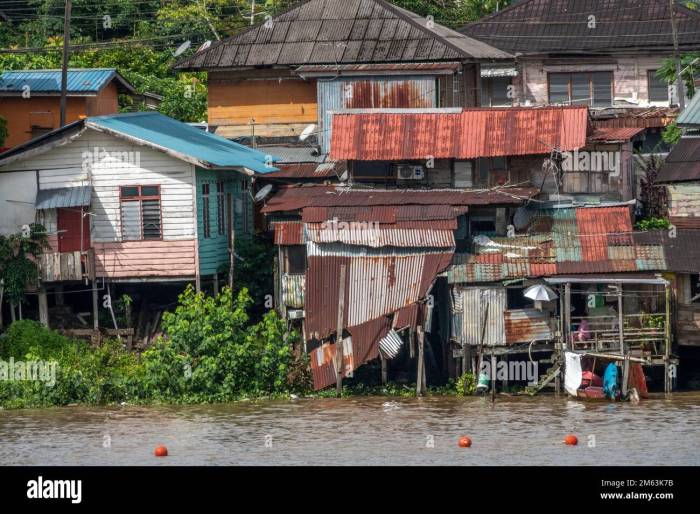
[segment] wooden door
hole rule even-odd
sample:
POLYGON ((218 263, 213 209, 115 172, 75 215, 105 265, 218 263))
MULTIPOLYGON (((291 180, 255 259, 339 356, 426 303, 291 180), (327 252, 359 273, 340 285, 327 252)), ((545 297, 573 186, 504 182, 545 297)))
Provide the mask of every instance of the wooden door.
POLYGON ((83 250, 87 250, 90 246, 89 216, 83 216, 80 208, 58 208, 57 212, 58 242, 59 252, 73 252, 83 250), (83 243, 81 249, 81 217, 82 219, 82 231, 83 243))

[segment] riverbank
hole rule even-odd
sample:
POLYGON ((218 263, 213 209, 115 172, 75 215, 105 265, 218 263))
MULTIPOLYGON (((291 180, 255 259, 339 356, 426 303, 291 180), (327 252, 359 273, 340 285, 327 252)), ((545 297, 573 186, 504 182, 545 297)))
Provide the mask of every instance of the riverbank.
POLYGON ((0 411, 0 460, 7 465, 336 465, 554 465, 697 465, 700 460, 700 393, 674 393, 672 397, 654 396, 641 404, 580 402, 563 397, 499 397, 494 405, 485 397, 434 397, 418 398, 368 397, 245 401, 212 405, 172 406, 77 407, 0 411), (580 438, 578 447, 564 446, 562 437, 573 431, 580 438), (474 442, 468 450, 458 448, 457 439, 467 434, 474 442), (153 458, 153 447, 167 445, 169 457, 153 458))

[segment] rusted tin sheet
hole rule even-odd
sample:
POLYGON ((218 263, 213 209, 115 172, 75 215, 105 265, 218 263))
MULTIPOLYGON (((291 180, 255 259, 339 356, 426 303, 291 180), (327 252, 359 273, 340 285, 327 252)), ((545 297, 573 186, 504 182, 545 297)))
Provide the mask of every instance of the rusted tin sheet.
POLYGON ((274 244, 279 245, 299 245, 305 243, 304 234, 304 226, 303 222, 289 221, 273 223, 274 229, 274 244))
POLYGON ((315 335, 320 339, 326 338, 336 330, 340 267, 346 265, 345 303, 344 326, 356 326, 381 316, 388 315, 421 299, 438 274, 449 266, 452 256, 452 251, 430 253, 417 251, 402 251, 398 249, 381 249, 375 250, 339 244, 335 245, 307 243, 308 265, 306 279, 306 328, 309 336, 315 335))
POLYGON ((471 287, 462 289, 462 342, 474 346, 482 344, 486 346, 501 346, 505 344, 505 336, 504 313, 507 308, 507 293, 505 287, 471 287))
POLYGON ((437 158, 471 159, 486 157, 550 154, 552 146, 567 152, 582 148, 586 145, 588 121, 588 109, 584 107, 547 107, 543 108, 509 108, 467 109, 460 113, 383 113, 365 114, 337 113, 333 115, 333 128, 330 153, 333 159, 363 160, 423 160, 429 157, 437 158))
POLYGON ((506 344, 527 343, 534 341, 551 341, 553 337, 552 329, 550 327, 550 314, 544 311, 533 309, 521 309, 517 310, 506 310, 504 314, 505 319, 506 344))
POLYGON ((599 127, 594 129, 592 133, 588 137, 589 142, 608 142, 629 141, 644 132, 646 128, 640 127, 599 127))

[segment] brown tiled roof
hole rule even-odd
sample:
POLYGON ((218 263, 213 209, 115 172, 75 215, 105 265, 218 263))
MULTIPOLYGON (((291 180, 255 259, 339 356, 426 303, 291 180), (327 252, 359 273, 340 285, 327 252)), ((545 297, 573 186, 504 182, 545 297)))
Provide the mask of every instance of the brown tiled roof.
MULTIPOLYGON (((510 53, 535 54, 576 53, 603 53, 638 50, 669 53, 673 51, 673 44, 670 13, 668 0, 523 0, 499 12, 463 27, 461 32, 510 53), (589 26, 590 16, 595 16, 595 28, 589 26)), ((696 50, 700 48, 700 14, 677 4, 674 13, 676 19, 681 50, 696 50)))
POLYGON ((682 138, 667 157, 663 166, 659 172, 657 179, 658 182, 672 182, 695 181, 700 180, 700 138, 696 137, 691 137, 687 138, 682 138))
POLYGON ((425 19, 382 0, 308 0, 273 18, 270 23, 262 23, 234 36, 213 44, 208 48, 178 62, 175 68, 193 70, 272 65, 337 64, 388 62, 404 62, 507 59, 511 55, 438 24, 428 24, 425 19))

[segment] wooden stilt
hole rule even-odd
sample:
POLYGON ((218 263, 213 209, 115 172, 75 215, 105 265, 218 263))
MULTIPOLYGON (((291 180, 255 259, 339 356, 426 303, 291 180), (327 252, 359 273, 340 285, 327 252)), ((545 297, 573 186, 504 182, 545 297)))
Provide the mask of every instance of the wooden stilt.
POLYGON ((64 305, 65 301, 63 285, 56 285, 54 294, 55 304, 58 306, 64 305))
POLYGON ((218 296, 219 294, 219 284, 218 275, 215 274, 213 277, 213 292, 214 296, 218 296))
POLYGON ((387 361, 380 352, 381 370, 381 381, 382 385, 386 384, 387 382, 387 374, 388 376, 387 367, 387 361))
POLYGON ((668 283, 665 288, 665 339, 664 358, 665 390, 666 394, 671 393, 673 389, 673 377, 671 377, 671 364, 670 359, 672 339, 671 338, 671 328, 670 324, 671 320, 671 312, 670 301, 671 293, 670 286, 668 283))
POLYGON ((98 293, 98 289, 96 281, 92 281, 92 300, 93 322, 93 329, 98 331, 99 327, 99 311, 98 304, 99 306, 98 300, 99 302, 98 293))
POLYGON ((627 396, 629 388, 629 376, 630 362, 629 358, 625 358, 623 364, 622 386, 621 389, 622 398, 628 397, 627 396))
POLYGON ((492 349, 491 356, 491 402, 495 402, 496 389, 497 363, 497 359, 495 354, 492 349))
POLYGON ((40 321, 45 327, 49 328, 49 317, 48 308, 47 293, 45 285, 41 284, 39 287, 38 295, 39 317, 40 321))
POLYGON ((338 313, 337 317, 336 338, 336 353, 335 358, 336 380, 336 396, 341 398, 342 390, 343 362, 343 332, 344 312, 345 282, 346 268, 345 264, 340 266, 338 313))
POLYGON ((414 359, 416 355, 415 342, 415 332, 412 327, 409 330, 409 354, 411 359, 414 359))
POLYGON ((425 366, 424 343, 424 336, 423 327, 417 327, 418 351, 417 376, 417 390, 416 392, 418 396, 422 396, 425 391, 425 366))
POLYGON ((10 307, 11 321, 13 324, 16 320, 15 305, 14 303, 10 303, 10 307))

